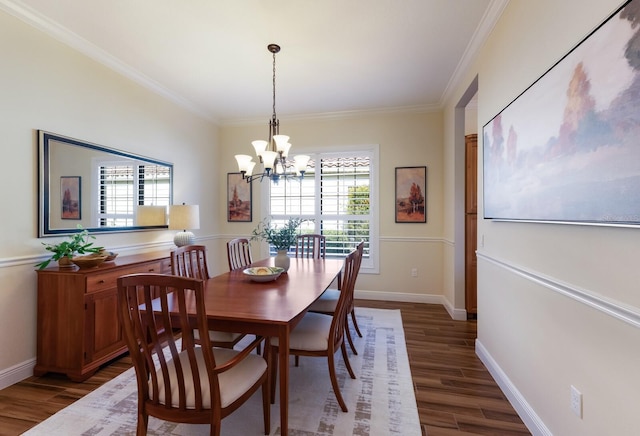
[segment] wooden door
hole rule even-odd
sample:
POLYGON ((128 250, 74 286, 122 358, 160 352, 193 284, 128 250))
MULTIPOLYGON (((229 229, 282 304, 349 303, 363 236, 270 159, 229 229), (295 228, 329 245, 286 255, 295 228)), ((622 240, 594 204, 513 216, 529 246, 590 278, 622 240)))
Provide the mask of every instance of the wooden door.
POLYGON ((477 317, 477 259, 476 255, 477 243, 477 135, 474 134, 465 136, 465 160, 466 164, 465 181, 465 307, 468 319, 477 317))

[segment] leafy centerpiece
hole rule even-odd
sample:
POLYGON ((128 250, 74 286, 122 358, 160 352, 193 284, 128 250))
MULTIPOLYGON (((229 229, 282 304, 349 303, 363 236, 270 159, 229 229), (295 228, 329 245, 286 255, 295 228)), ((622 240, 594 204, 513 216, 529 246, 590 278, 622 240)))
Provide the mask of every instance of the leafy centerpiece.
POLYGON ((288 270, 289 264, 289 259, 286 253, 291 246, 295 245, 298 234, 299 225, 304 221, 297 217, 293 218, 289 218, 283 226, 279 227, 273 223, 268 219, 261 221, 257 227, 253 230, 251 240, 264 240, 274 247, 278 254, 275 260, 275 265, 288 270))
POLYGON ((68 240, 53 244, 43 244, 46 250, 51 252, 54 254, 48 259, 35 265, 40 269, 46 268, 50 263, 52 261, 64 261, 66 258, 69 262, 68 265, 73 266, 70 262, 73 257, 77 254, 98 253, 104 249, 104 247, 94 247, 92 242, 90 240, 95 238, 95 236, 89 234, 88 230, 82 228, 82 226, 78 225, 77 229, 82 229, 80 232, 70 235, 68 240))

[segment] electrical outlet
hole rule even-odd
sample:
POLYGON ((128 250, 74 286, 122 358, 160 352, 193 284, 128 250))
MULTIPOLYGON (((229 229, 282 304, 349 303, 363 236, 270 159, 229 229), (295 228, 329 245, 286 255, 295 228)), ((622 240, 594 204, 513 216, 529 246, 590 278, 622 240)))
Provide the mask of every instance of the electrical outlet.
POLYGON ((412 268, 411 271, 411 276, 413 277, 417 277, 418 275, 418 269, 416 268, 412 268))
POLYGON ((580 418, 582 418, 582 396, 581 392, 572 385, 571 388, 570 405, 571 409, 574 413, 574 414, 580 418))

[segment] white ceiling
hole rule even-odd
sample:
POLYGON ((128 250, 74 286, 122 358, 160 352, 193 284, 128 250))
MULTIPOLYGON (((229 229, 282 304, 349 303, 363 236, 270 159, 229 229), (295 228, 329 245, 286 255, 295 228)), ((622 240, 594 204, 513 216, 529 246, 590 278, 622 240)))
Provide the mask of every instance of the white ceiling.
POLYGON ((232 123, 269 118, 272 111, 272 56, 265 47, 271 42, 283 47, 276 60, 276 107, 279 118, 368 111, 406 109, 426 109, 440 107, 466 65, 471 62, 508 0, 128 0, 0 0, 0 9, 8 12, 163 95, 218 123, 232 123))

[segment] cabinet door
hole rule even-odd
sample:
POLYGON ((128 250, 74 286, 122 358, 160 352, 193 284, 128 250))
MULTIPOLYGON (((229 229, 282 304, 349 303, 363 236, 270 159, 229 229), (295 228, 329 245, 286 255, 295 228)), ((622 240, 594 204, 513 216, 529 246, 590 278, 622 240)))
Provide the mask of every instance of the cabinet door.
POLYGON ((87 312, 86 323, 86 349, 85 362, 92 362, 100 359, 124 347, 125 343, 123 338, 122 331, 117 312, 118 308, 117 303, 117 290, 113 288, 104 291, 86 295, 86 308, 87 312))

